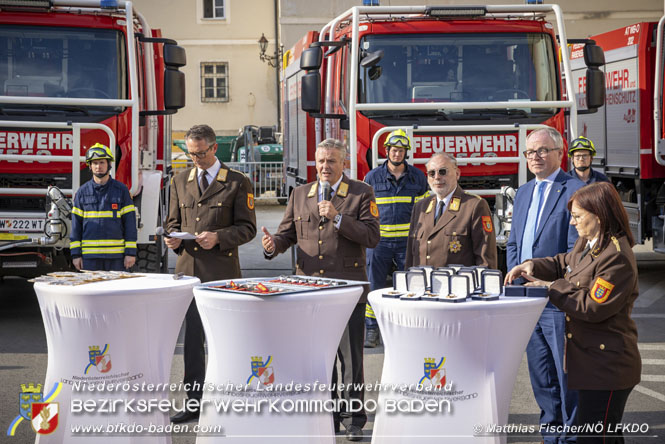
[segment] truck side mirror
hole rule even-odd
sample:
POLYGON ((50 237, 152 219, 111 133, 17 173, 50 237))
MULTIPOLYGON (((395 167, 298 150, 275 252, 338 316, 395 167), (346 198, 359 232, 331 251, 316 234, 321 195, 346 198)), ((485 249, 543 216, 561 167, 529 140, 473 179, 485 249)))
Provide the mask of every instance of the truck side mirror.
POLYGON ((186 56, 184 48, 176 45, 175 44, 164 44, 163 53, 165 66, 164 79, 164 106, 165 110, 174 112, 179 109, 185 107, 185 75, 177 69, 186 65, 186 56))
POLYGON ((318 46, 315 47, 311 47, 303 51, 300 61, 300 69, 309 71, 310 70, 319 70, 322 64, 323 56, 322 48, 318 46))
POLYGON ((186 56, 185 49, 177 45, 167 43, 164 45, 163 52, 164 62, 166 66, 177 68, 182 67, 186 65, 186 56))
POLYGON ((309 72, 302 77, 301 82, 301 107, 303 111, 310 113, 319 113, 321 109, 321 77, 318 70, 314 70, 309 72))
POLYGON ((592 43, 588 43, 584 45, 583 51, 585 63, 587 67, 592 68, 599 68, 605 64, 605 59, 603 49, 599 46, 592 43))
POLYGON ((595 67, 591 68, 588 68, 586 72, 586 95, 587 109, 591 111, 599 108, 605 104, 605 75, 602 71, 595 67))
POLYGON ((588 110, 593 112, 605 104, 605 75, 599 68, 605 64, 605 59, 603 49, 592 41, 584 45, 583 51, 585 63, 588 68, 586 72, 587 85, 586 92, 586 100, 588 110))

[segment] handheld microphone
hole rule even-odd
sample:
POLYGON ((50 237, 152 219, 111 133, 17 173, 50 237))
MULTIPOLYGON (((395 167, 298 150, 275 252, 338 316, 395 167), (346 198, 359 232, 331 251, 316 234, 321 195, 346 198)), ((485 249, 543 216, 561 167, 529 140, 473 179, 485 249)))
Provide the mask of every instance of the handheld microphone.
POLYGON ((161 236, 170 237, 168 233, 165 231, 163 227, 159 226, 157 228, 156 226, 155 233, 156 235, 161 236))
MULTIPOLYGON (((330 201, 332 196, 332 189, 330 183, 327 181, 322 181, 321 183, 321 187, 323 198, 323 200, 330 201)), ((321 223, 325 223, 329 220, 324 216, 322 216, 320 221, 321 223)))

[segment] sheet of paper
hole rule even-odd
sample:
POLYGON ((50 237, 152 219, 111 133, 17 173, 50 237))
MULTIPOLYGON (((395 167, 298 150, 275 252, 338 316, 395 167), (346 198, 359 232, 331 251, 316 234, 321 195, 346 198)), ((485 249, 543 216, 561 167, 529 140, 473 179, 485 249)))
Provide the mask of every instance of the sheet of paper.
POLYGON ((191 240, 196 239, 196 236, 190 233, 186 232, 171 232, 169 235, 170 237, 175 238, 186 240, 191 240))

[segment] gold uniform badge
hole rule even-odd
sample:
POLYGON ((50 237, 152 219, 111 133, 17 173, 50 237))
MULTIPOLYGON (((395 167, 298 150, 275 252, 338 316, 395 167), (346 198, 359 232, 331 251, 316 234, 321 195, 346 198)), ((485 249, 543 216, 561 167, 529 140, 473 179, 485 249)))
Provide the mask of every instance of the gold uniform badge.
POLYGON ((451 200, 449 208, 450 211, 457 211, 459 210, 461 201, 460 198, 459 198, 456 197, 451 200))

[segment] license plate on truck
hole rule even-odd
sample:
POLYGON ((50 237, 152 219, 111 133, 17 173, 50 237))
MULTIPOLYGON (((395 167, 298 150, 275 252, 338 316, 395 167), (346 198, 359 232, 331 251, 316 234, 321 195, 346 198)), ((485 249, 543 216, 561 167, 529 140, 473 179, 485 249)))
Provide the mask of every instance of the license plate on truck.
POLYGON ((44 219, 20 218, 0 218, 0 232, 43 232, 44 224, 44 219))

